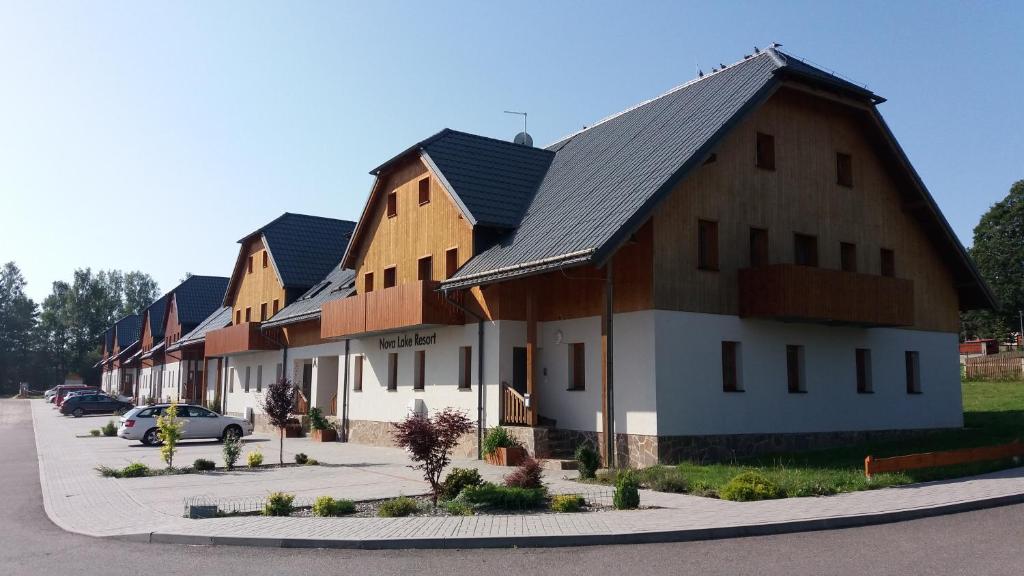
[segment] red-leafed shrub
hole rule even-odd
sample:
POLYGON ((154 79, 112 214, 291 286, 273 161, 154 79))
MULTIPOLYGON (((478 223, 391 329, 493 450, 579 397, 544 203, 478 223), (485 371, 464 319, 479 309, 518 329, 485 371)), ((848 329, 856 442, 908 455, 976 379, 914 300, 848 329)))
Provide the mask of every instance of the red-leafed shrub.
POLYGON ((505 485, 509 487, 528 488, 542 488, 542 481, 543 469, 540 462, 532 458, 527 458, 521 465, 504 477, 505 485))
POLYGON ((452 408, 446 408, 430 418, 419 414, 413 414, 393 426, 392 436, 397 445, 408 450, 411 458, 416 464, 411 468, 422 470, 425 478, 431 486, 435 506, 443 488, 440 479, 445 468, 450 464, 451 454, 461 436, 472 430, 473 424, 465 414, 452 408))
POLYGON ((285 430, 296 400, 297 390, 291 380, 282 377, 269 385, 259 402, 270 424, 278 428, 279 432, 279 465, 283 466, 283 441, 285 430))

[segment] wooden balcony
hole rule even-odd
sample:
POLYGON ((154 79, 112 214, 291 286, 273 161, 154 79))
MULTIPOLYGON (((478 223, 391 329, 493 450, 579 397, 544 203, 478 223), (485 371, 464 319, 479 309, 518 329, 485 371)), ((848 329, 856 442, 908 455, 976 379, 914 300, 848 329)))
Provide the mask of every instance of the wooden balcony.
POLYGON ((458 325, 464 323, 464 315, 459 309, 445 300, 443 295, 436 291, 437 282, 418 281, 328 302, 323 306, 321 317, 321 337, 326 338, 340 338, 369 333, 391 331, 426 325, 458 325))
POLYGON ((249 322, 234 325, 208 332, 205 338, 205 356, 212 357, 249 351, 268 350, 273 350, 279 347, 264 337, 260 330, 260 322, 249 322))
POLYGON ((769 266, 739 271, 739 311, 741 317, 766 318, 789 321, 866 326, 911 326, 914 322, 913 281, 905 279, 832 270, 790 264, 775 264, 769 266))

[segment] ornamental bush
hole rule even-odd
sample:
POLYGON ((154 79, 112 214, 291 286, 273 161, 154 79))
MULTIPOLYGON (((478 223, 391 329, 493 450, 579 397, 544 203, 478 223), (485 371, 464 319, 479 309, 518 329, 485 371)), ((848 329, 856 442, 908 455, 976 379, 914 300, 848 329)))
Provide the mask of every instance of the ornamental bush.
POLYGON ((613 499, 613 504, 616 509, 636 509, 639 505, 639 483, 634 472, 630 470, 625 470, 618 475, 613 499))
POLYGON ((228 470, 232 470, 237 462, 242 450, 242 445, 240 439, 229 437, 224 440, 222 451, 226 467, 228 470))
POLYGON ((453 500, 468 486, 479 486, 483 481, 478 470, 474 468, 453 468, 444 481, 442 485, 442 489, 441 498, 448 501, 453 500))
POLYGON ((475 514, 473 507, 459 500, 455 500, 444 503, 444 506, 447 513, 453 516, 471 516, 475 514))
POLYGON ((135 462, 129 464, 120 470, 120 477, 125 478, 143 477, 149 475, 150 471, 148 467, 144 464, 139 462, 135 462))
POLYGON ((194 461, 193 466, 194 470, 199 471, 210 471, 215 469, 215 464, 212 460, 201 458, 199 458, 194 461))
POLYGON ((539 461, 532 458, 527 458, 523 463, 505 477, 504 482, 506 486, 522 488, 542 488, 542 482, 543 468, 539 461))
POLYGON ((312 509, 312 515, 319 517, 332 517, 350 514, 356 512, 355 504, 349 500, 336 500, 329 496, 320 496, 314 503, 312 509))
POLYGON ((95 437, 99 437, 101 434, 101 430, 99 429, 91 429, 90 432, 91 436, 95 437))
POLYGON ((408 516, 415 513, 419 510, 419 505, 414 499, 404 496, 400 496, 397 498, 385 501, 380 504, 378 510, 378 516, 383 517, 401 517, 408 516))
POLYGON ((247 453, 247 463, 248 467, 253 468, 259 467, 263 462, 263 456, 261 452, 257 450, 247 453))
POLYGON ((114 420, 110 420, 101 429, 102 435, 108 437, 112 437, 117 434, 118 426, 114 420))
POLYGON ((574 494, 559 494, 552 497, 550 505, 550 510, 557 512, 579 512, 585 503, 584 497, 574 494))
POLYGON ((545 503, 546 491, 542 488, 525 488, 502 486, 486 482, 478 486, 471 486, 464 489, 461 498, 472 504, 492 508, 504 510, 522 510, 540 507, 545 503))
POLYGON ((267 516, 289 516, 293 510, 294 495, 278 492, 276 492, 269 495, 265 504, 262 510, 262 515, 267 516))
POLYGON ((597 452, 588 445, 582 444, 576 448, 574 456, 579 472, 580 479, 594 479, 600 463, 600 458, 597 452))
POLYGON ((676 468, 658 465, 650 467, 642 471, 643 484, 649 489, 662 492, 677 493, 686 493, 689 488, 689 484, 680 470, 676 468))
POLYGON ((450 462, 452 452, 462 436, 472 430, 472 422, 464 413, 453 408, 446 408, 429 417, 419 414, 411 414, 404 420, 394 425, 392 436, 396 445, 407 450, 411 459, 415 463, 412 468, 422 471, 432 490, 432 497, 435 507, 442 492, 441 476, 450 462))
POLYGON ((294 454, 294 459, 296 464, 302 465, 307 463, 309 459, 305 453, 300 453, 294 454))
POLYGON ((737 501, 751 501, 784 498, 785 494, 782 488, 764 476, 754 471, 744 471, 732 478, 719 492, 719 496, 723 499, 737 501))
POLYGON ((162 458, 167 464, 169 468, 173 468, 173 458, 177 450, 177 445, 181 438, 183 433, 184 423, 177 418, 177 404, 173 403, 164 410, 162 415, 158 416, 157 423, 159 437, 162 443, 160 450, 162 458))

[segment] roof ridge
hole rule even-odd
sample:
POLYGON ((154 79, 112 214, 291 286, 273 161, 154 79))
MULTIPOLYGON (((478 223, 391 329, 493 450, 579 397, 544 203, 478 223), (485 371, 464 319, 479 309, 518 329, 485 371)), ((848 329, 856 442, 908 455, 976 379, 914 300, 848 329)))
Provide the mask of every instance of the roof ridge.
POLYGON ((713 77, 725 70, 730 69, 765 55, 774 55, 773 59, 781 66, 785 66, 785 61, 777 52, 774 47, 769 47, 760 52, 727 65, 714 72, 697 77, 670 89, 661 94, 638 103, 623 110, 605 117, 590 125, 573 132, 543 147, 549 149, 582 133, 653 102, 661 99, 699 82, 713 77))
POLYGON ((553 151, 543 148, 521 144, 511 141, 489 136, 474 133, 461 130, 446 128, 446 131, 453 134, 459 134, 495 142, 508 145, 527 149, 553 153, 553 151))

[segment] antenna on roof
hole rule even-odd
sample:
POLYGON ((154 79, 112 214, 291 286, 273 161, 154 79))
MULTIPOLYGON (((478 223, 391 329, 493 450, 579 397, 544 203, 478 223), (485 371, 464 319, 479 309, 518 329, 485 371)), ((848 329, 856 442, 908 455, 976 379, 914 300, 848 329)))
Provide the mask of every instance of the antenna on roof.
POLYGON ((760 51, 758 47, 756 46, 754 46, 754 54, 760 54, 760 51))
POLYGON ((704 75, 703 71, 702 70, 698 68, 698 78, 702 78, 704 75))
POLYGON ((782 44, 777 42, 772 42, 771 44, 771 48, 778 48, 782 47, 782 44))
POLYGON ((533 146, 533 140, 527 131, 528 112, 509 111, 507 110, 503 113, 510 114, 519 115, 523 116, 524 122, 524 127, 523 131, 516 135, 514 139, 514 143, 531 147, 533 146))

